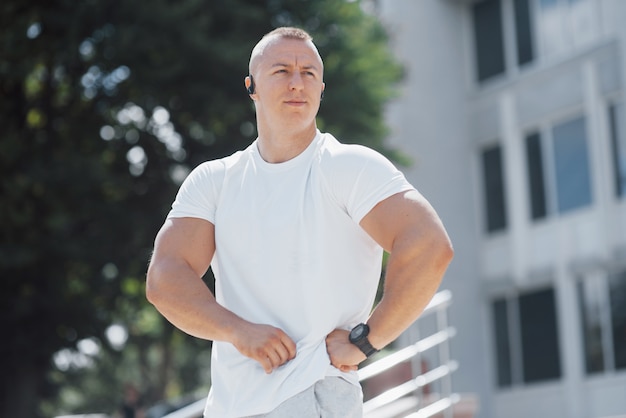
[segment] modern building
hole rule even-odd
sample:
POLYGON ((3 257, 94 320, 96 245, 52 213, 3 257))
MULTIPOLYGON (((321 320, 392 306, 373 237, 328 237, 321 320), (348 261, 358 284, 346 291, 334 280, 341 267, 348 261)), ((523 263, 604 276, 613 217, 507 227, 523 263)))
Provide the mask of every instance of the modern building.
POLYGON ((442 286, 454 293, 449 320, 458 329, 450 350, 460 366, 452 381, 456 392, 475 394, 479 400, 478 418, 591 418, 626 415, 626 0, 379 0, 373 2, 382 21, 388 26, 396 55, 406 67, 406 79, 397 98, 387 111, 392 144, 406 152, 414 161, 404 172, 439 211, 455 245, 456 255, 442 286))

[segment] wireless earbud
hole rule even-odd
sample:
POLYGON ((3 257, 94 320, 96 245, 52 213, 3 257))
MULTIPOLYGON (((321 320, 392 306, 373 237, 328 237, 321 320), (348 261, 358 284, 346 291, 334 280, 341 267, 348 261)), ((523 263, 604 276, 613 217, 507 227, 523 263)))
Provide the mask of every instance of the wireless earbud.
POLYGON ((247 91, 249 95, 250 95, 254 94, 255 90, 254 80, 252 76, 253 75, 249 75, 250 82, 250 86, 248 88, 247 86, 247 91))
POLYGON ((320 100, 321 102, 324 98, 324 90, 322 90, 320 98, 320 100))

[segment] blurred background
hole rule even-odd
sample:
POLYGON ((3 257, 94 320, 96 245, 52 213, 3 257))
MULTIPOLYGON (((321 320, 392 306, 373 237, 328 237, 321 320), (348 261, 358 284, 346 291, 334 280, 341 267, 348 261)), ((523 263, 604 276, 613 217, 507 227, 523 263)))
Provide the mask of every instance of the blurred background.
MULTIPOLYGON (((476 417, 602 417, 626 414, 626 208, 626 132, 624 107, 626 79, 626 2, 622 0, 155 0, 151 2, 108 0, 63 1, 5 0, 0 6, 0 326, 0 417, 35 418, 87 413, 123 416, 123 404, 138 404, 149 418, 160 417, 178 406, 206 396, 210 383, 210 342, 194 339, 173 328, 144 299, 144 281, 153 241, 182 180, 197 164, 245 148, 256 136, 253 106, 243 87, 250 51, 261 36, 279 25, 296 25, 311 32, 325 62, 326 92, 317 125, 345 142, 363 143, 390 157, 439 211, 457 251, 441 288, 452 292, 449 320, 457 330, 450 351, 459 364, 451 387, 474 404, 476 417)), ((396 342, 396 349, 411 343, 422 330, 416 325, 396 342)), ((419 369, 437 364, 436 353, 424 353, 419 369)))

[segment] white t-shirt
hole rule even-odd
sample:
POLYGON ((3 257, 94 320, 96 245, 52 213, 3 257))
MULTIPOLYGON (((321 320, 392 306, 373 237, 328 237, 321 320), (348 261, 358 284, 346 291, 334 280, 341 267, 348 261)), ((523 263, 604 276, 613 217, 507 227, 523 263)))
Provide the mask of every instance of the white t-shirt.
POLYGON ((215 225, 216 250, 212 265, 216 280, 216 299, 221 305, 250 322, 268 324, 281 328, 297 343, 296 358, 267 375, 259 363, 242 355, 230 343, 214 342, 211 367, 212 383, 204 417, 235 417, 266 413, 326 376, 340 376, 358 385, 356 373, 343 373, 331 366, 325 345, 325 337, 336 328, 348 329, 367 320, 373 304, 381 271, 382 248, 359 226, 359 222, 377 203, 394 194, 413 189, 402 174, 382 155, 364 146, 340 144, 332 135, 318 132, 314 140, 300 155, 284 163, 270 164, 263 160, 258 151, 256 141, 247 148, 228 157, 203 163, 190 173, 181 187, 168 218, 192 217, 204 219, 215 225))

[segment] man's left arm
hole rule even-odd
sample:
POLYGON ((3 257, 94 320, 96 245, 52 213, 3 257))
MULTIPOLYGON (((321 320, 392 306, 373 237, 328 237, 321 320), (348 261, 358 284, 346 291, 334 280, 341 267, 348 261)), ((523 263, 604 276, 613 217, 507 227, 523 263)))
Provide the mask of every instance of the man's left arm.
MULTIPOLYGON (((453 256, 452 245, 440 219, 428 201, 417 191, 413 190, 396 194, 378 203, 360 222, 361 227, 380 245, 390 254, 387 266, 382 300, 375 308, 367 322, 370 328, 368 339, 374 348, 381 349, 393 341, 417 319, 434 295, 453 256)), ((357 365, 365 359, 365 355, 348 340, 348 330, 335 330, 327 337, 326 344, 333 365, 344 371, 355 370, 357 365)))

